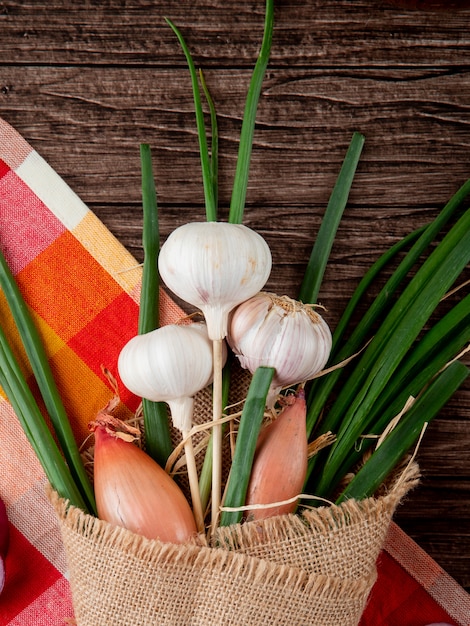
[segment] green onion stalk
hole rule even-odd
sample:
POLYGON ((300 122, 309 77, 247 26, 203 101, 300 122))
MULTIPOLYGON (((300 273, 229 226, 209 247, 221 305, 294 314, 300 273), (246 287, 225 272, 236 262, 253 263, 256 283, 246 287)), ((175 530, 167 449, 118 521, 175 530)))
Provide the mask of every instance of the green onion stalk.
POLYGON ((58 441, 57 445, 33 395, 3 331, 0 332, 0 382, 39 460, 52 487, 64 498, 85 511, 96 514, 96 506, 92 487, 82 461, 66 411, 52 373, 45 349, 26 303, 2 252, 0 252, 0 285, 17 328, 23 346, 58 441))
POLYGON ((242 519, 241 507, 244 505, 254 458, 257 441, 265 413, 266 399, 275 369, 267 367, 259 367, 253 375, 241 415, 234 455, 232 462, 220 523, 221 527, 237 523, 242 519))
MULTIPOLYGON (((157 198, 152 166, 151 150, 148 144, 142 144, 140 148, 142 176, 143 226, 142 240, 144 253, 141 294, 139 309, 138 331, 140 335, 150 332, 159 327, 159 290, 160 282, 157 265, 160 246, 157 198)), ((172 451, 172 445, 166 404, 162 402, 153 402, 144 398, 142 402, 146 448, 147 453, 161 466, 165 467, 166 462, 172 451)))
MULTIPOLYGON (((332 359, 336 364, 353 355, 369 341, 362 353, 353 359, 353 363, 314 381, 310 387, 308 428, 312 439, 327 432, 335 432, 336 440, 328 451, 324 451, 310 461, 306 492, 322 497, 332 497, 345 474, 353 470, 359 460, 358 441, 362 452, 370 446, 373 439, 363 439, 364 435, 380 434, 405 405, 409 397, 420 397, 446 366, 470 340, 470 302, 467 296, 448 313, 432 325, 439 303, 470 261, 470 211, 464 212, 454 223, 410 279, 409 274, 421 256, 435 241, 458 211, 470 190, 470 181, 467 181, 448 203, 434 222, 410 235, 386 253, 378 265, 386 264, 404 244, 412 246, 368 311, 344 343, 340 339, 360 298, 353 296, 345 314, 347 319, 340 321, 333 344, 332 359), (408 282, 397 297, 398 287, 403 285, 407 277, 408 282)), ((428 419, 434 417, 450 396, 442 395, 442 402, 435 394, 444 387, 438 384, 425 405, 428 419), (431 397, 435 401, 433 405, 428 404, 431 397)), ((405 414, 404 423, 422 424, 424 409, 416 418, 421 401, 405 414)), ((393 440, 398 446, 397 454, 403 456, 410 446, 409 438, 403 437, 402 443, 394 434, 393 440)), ((454 379, 460 385, 466 379, 461 365, 454 379)), ((380 457, 390 448, 388 443, 380 453, 380 457)), ((363 472, 374 471, 372 463, 363 472)), ((370 272, 376 278, 376 266, 370 272)), ((419 429, 412 427, 410 431, 416 434, 419 429)), ((370 276, 366 275, 364 280, 368 283, 370 276)), ((363 284, 358 289, 363 294, 363 284)))

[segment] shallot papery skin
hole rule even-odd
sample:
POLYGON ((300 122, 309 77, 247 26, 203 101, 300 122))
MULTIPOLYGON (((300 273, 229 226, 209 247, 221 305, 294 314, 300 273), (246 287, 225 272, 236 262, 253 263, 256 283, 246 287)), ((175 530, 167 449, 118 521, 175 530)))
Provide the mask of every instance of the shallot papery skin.
POLYGON ((126 528, 149 539, 157 539, 161 541, 180 544, 188 542, 197 535, 196 523, 189 504, 180 488, 170 476, 148 455, 133 443, 122 439, 110 432, 103 425, 95 425, 94 478, 98 517, 112 524, 126 528))
MULTIPOLYGON (((306 426, 306 403, 304 390, 300 389, 296 395, 290 395, 286 400, 287 404, 275 420, 261 430, 258 438, 252 470, 246 498, 246 505, 269 504, 291 499, 300 494, 306 477, 308 457, 306 426)), ((248 520, 256 520, 278 515, 290 513, 296 509, 297 499, 292 502, 268 508, 251 509, 248 514, 248 520)))
POLYGON ((0 501, 0 594, 4 587, 6 575, 5 568, 5 561, 8 549, 9 541, 9 528, 8 521, 5 504, 1 498, 0 501))

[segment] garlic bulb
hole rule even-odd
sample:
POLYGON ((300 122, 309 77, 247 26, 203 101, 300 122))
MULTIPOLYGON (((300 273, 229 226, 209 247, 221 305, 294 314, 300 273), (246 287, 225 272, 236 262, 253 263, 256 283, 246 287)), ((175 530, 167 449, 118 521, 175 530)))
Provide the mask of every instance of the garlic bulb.
MULTIPOLYGON (((169 406, 174 427, 181 431, 184 441, 185 455, 195 519, 199 533, 204 531, 204 515, 199 490, 195 455, 190 434, 194 405, 194 395, 209 384, 213 377, 213 352, 205 324, 178 325, 174 324, 161 327, 148 333, 135 336, 122 349, 118 359, 118 370, 123 382, 129 390, 143 398, 159 402, 166 402, 169 406)), ((220 354, 222 359, 226 356, 226 350, 220 354)))
POLYGON ((269 247, 260 235, 242 224, 237 224, 218 222, 193 222, 182 225, 172 232, 160 250, 158 264, 160 276, 170 290, 185 301, 197 307, 203 312, 208 328, 209 337, 213 340, 223 339, 226 335, 228 315, 233 308, 262 289, 270 274, 272 261, 269 247))
POLYGON ((203 324, 180 325, 170 324, 145 334, 135 336, 123 347, 118 359, 118 371, 125 386, 132 392, 141 397, 154 401, 168 402, 175 427, 182 431, 190 431, 194 403, 193 396, 208 385, 212 381, 213 368, 212 345, 203 324))
POLYGON ((222 414, 222 343, 227 333, 228 315, 233 308, 259 291, 265 284, 270 274, 272 261, 269 247, 261 236, 254 231, 241 224, 214 222, 193 222, 182 225, 172 232, 161 248, 158 259, 159 272, 162 279, 177 296, 200 309, 204 315, 213 349, 212 486, 211 508, 212 512, 212 532, 216 526, 221 498, 222 452, 222 427, 219 421, 222 414))
POLYGON ((280 297, 270 293, 261 292, 238 306, 232 314, 229 326, 228 343, 238 358, 242 367, 253 373, 260 366, 275 367, 275 373, 267 401, 268 407, 272 407, 281 388, 311 379, 324 367, 329 357, 332 341, 330 329, 322 317, 309 305, 303 304, 285 296, 280 297))

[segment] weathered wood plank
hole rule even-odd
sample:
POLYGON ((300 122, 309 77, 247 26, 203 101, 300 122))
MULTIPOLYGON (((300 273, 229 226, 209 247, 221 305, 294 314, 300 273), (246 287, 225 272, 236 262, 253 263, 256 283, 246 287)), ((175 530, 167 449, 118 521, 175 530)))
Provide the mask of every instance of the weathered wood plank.
MULTIPOLYGON (((363 275, 375 259, 389 247, 413 228, 432 219, 436 212, 429 210, 416 211, 414 215, 407 211, 396 210, 392 218, 388 209, 379 210, 353 206, 347 209, 337 234, 321 295, 324 305, 328 307, 332 325, 336 323, 347 301, 363 275)), ((268 286, 294 297, 298 291, 312 245, 321 222, 324 206, 290 207, 280 210, 275 206, 268 205, 261 207, 247 206, 244 221, 263 235, 270 245, 273 255, 273 270, 268 286)), ((142 261, 141 236, 141 208, 139 204, 119 205, 91 204, 94 210, 111 230, 134 255, 138 260, 142 261)), ((159 208, 162 238, 184 221, 205 219, 203 206, 190 207, 184 205, 175 207, 162 204, 159 208)), ((364 311, 378 289, 375 285, 359 310, 364 311)), ((384 272, 384 278, 389 274, 389 270, 384 272)))
MULTIPOLYGON (((439 527, 439 520, 466 520, 470 520, 470 501, 464 496, 470 487, 469 479, 460 479, 452 480, 429 475, 425 467, 421 465, 422 473, 422 479, 420 484, 408 497, 398 511, 398 519, 405 520, 409 523, 413 520, 426 519, 435 521, 437 527, 439 527)), ((470 534, 470 524, 466 534, 470 534)))
MULTIPOLYGON (((469 432, 470 424, 469 419, 455 419, 451 415, 458 415, 460 411, 469 411, 470 394, 460 390, 442 413, 446 418, 440 419, 431 423, 428 428, 417 458, 423 473, 423 481, 424 489, 429 491, 432 487, 442 490, 441 496, 446 500, 456 499, 452 485, 467 477, 470 464, 469 432), (438 479, 433 483, 433 477, 438 479)), ((457 505, 461 511, 466 510, 466 516, 470 518, 470 499, 463 498, 457 505)), ((464 492, 464 487, 469 487, 468 482, 461 485, 460 492, 464 492)))
MULTIPOLYGON (((258 51, 264 16, 263 1, 239 3, 232 1, 221 3, 213 0, 184 3, 171 0, 162 5, 135 0, 124 3, 87 1, 75 4, 42 1, 25 3, 14 0, 4 0, 0 6, 0 57, 21 64, 93 64, 182 65, 182 57, 174 37, 164 21, 165 16, 171 18, 182 30, 197 60, 207 67, 252 65, 258 51)), ((272 58, 272 66, 312 65, 321 66, 339 65, 359 67, 404 65, 451 66, 460 63, 469 43, 468 22, 469 11, 448 11, 443 19, 441 13, 429 11, 410 11, 385 1, 359 1, 337 0, 332 2, 291 0, 276 3, 276 26, 272 58)))
MULTIPOLYGON (((435 206, 444 203, 468 176, 470 70, 444 76, 438 71, 367 71, 358 72, 289 70, 273 72, 267 78, 260 103, 247 202, 257 205, 326 204, 353 131, 361 131, 367 139, 351 198, 352 204, 379 207, 435 206)), ((160 201, 177 205, 199 204, 203 201, 197 137, 188 71, 112 68, 27 68, 2 67, 2 81, 9 87, 0 97, 2 115, 33 141, 34 145, 88 202, 125 202, 139 198, 138 142, 144 141, 152 144, 160 201)), ((245 95, 249 77, 249 71, 222 70, 206 74, 218 109, 220 121, 220 193, 222 207, 229 202, 245 95)))

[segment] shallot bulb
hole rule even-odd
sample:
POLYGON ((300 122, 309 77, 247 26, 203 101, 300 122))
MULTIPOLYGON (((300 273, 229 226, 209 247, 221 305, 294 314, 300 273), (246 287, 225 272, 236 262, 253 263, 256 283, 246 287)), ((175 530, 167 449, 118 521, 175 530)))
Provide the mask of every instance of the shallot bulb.
POLYGON ((276 371, 267 400, 268 408, 273 406, 277 396, 282 388, 309 380, 324 368, 331 350, 332 338, 328 325, 312 306, 303 304, 285 296, 281 297, 271 293, 261 292, 238 306, 232 314, 229 326, 228 343, 238 358, 242 367, 253 373, 260 366, 274 367, 276 371))
POLYGON ((5 505, 2 499, 0 499, 0 594, 4 587, 6 575, 5 568, 5 562, 8 549, 9 541, 9 525, 5 505))
POLYGON ((226 336, 228 315, 233 308, 262 289, 270 274, 272 262, 270 250, 264 239, 256 232, 241 224, 218 222, 192 222, 180 226, 171 233, 161 248, 158 259, 158 266, 161 278, 170 290, 183 300, 199 308, 205 316, 210 340, 220 340, 226 336))
POLYGON ((254 508, 249 511, 248 520, 254 520, 294 512, 297 505, 296 497, 300 494, 306 477, 308 457, 308 446, 306 430, 306 405, 304 388, 300 388, 296 395, 289 395, 284 400, 287 404, 273 421, 261 430, 258 439, 245 504, 249 505, 266 505, 288 501, 284 504, 280 504, 270 507, 254 508))
POLYGON ((197 533, 195 520, 188 502, 183 493, 173 479, 147 454, 133 443, 134 434, 132 429, 103 411, 89 426, 95 435, 94 470, 94 483, 98 517, 114 525, 122 527, 148 538, 177 544, 189 542, 197 533))

